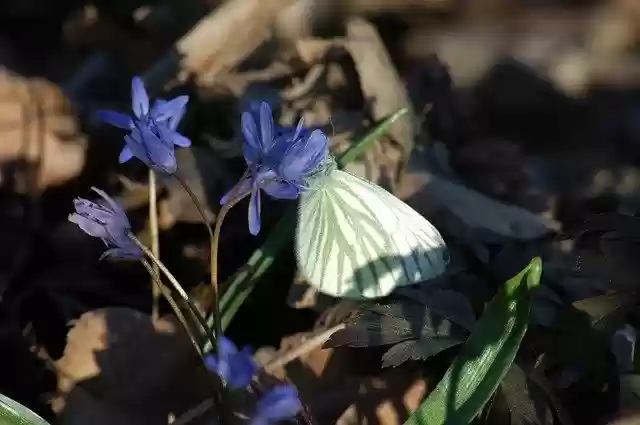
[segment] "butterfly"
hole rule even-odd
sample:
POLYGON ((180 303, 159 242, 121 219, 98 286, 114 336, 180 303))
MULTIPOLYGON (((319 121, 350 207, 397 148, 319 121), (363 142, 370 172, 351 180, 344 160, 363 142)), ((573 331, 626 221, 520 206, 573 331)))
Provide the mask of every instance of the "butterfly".
POLYGON ((368 299, 386 296, 399 286, 406 286, 436 277, 444 272, 448 263, 448 251, 444 240, 436 228, 421 215, 395 196, 379 186, 339 169, 334 166, 327 169, 300 197, 295 243, 296 256, 301 274, 311 286, 328 295, 354 299, 368 299))

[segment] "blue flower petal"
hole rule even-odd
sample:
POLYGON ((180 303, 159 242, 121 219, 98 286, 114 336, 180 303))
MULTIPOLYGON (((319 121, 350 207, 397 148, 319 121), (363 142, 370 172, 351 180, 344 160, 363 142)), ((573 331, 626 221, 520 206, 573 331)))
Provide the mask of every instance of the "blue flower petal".
POLYGON ((117 248, 111 248, 107 250, 99 257, 99 261, 109 258, 117 258, 127 260, 136 260, 143 256, 141 252, 137 253, 133 253, 128 249, 116 247, 117 248))
POLYGON ((299 399, 298 393, 295 387, 291 385, 283 385, 274 388, 264 395, 257 403, 257 416, 261 416, 271 422, 289 419, 297 415, 302 408, 302 404, 299 399))
POLYGON ((91 236, 100 238, 108 246, 113 248, 103 254, 102 258, 109 256, 116 256, 127 259, 137 259, 141 258, 143 254, 140 248, 133 242, 129 236, 131 226, 124 210, 110 197, 104 192, 94 187, 92 188, 99 196, 103 198, 105 205, 98 204, 82 198, 76 198, 74 201, 76 212, 69 215, 69 221, 75 223, 84 231, 91 236))
POLYGON ((219 362, 216 356, 214 355, 207 355, 204 359, 204 363, 207 369, 211 371, 217 371, 219 366, 219 362))
POLYGON ((129 130, 132 125, 132 120, 130 116, 116 111, 108 110, 100 110, 96 112, 96 116, 103 121, 111 125, 122 129, 129 130))
POLYGON ((249 228, 250 233, 254 236, 258 234, 261 228, 260 216, 261 208, 261 199, 259 190, 253 190, 251 194, 249 206, 249 212, 248 216, 249 228))
POLYGON ((233 343, 234 342, 223 336, 219 339, 217 348, 218 350, 217 354, 220 358, 225 360, 234 355, 237 354, 238 350, 233 343))
POLYGON ((269 181, 264 183, 261 187, 268 195, 274 198, 279 199, 296 199, 299 197, 300 193, 299 189, 293 185, 287 182, 279 181, 269 181))
POLYGON ((126 162, 133 158, 133 153, 130 147, 126 144, 125 144, 119 156, 118 160, 121 164, 126 162))
POLYGON ((149 98, 142 79, 138 77, 134 77, 132 80, 131 94, 132 102, 132 108, 135 114, 139 118, 141 118, 149 113, 149 98))
MULTIPOLYGON (((264 190, 269 196, 280 199, 296 199, 302 191, 309 189, 309 177, 322 165, 329 154, 328 139, 320 130, 310 131, 304 127, 304 121, 300 120, 296 127, 279 127, 275 125, 270 105, 265 102, 253 102, 242 115, 241 126, 244 138, 243 153, 250 172, 253 186, 249 209, 249 232, 255 235, 260 231, 260 215, 261 203, 259 191, 264 190)), ((226 203, 231 195, 227 193, 221 201, 226 203)))
POLYGON ((73 201, 76 212, 82 216, 88 217, 91 216, 92 220, 100 222, 106 224, 110 220, 114 219, 114 212, 108 209, 104 206, 88 200, 81 198, 77 198, 73 201))
POLYGON ((69 214, 68 220, 73 223, 77 225, 83 231, 89 235, 94 237, 103 238, 107 238, 107 233, 105 227, 94 221, 82 215, 75 213, 69 214))
POLYGON ((176 123, 176 127, 183 115, 187 104, 189 100, 189 96, 183 95, 184 96, 179 96, 169 101, 156 101, 150 115, 157 121, 169 121, 175 117, 179 118, 176 123))
POLYGON ((248 112, 244 112, 241 117, 241 126, 245 141, 243 145, 243 154, 248 165, 256 164, 259 160, 262 152, 262 146, 255 121, 252 115, 248 112))
POLYGON ((228 386, 235 389, 245 387, 250 384, 251 380, 257 369, 257 365, 253 359, 249 348, 247 347, 240 351, 238 351, 235 345, 227 337, 222 337, 218 343, 217 355, 210 355, 205 358, 205 364, 208 369, 214 372, 223 379, 228 386))
POLYGON ((292 144, 287 150, 279 171, 285 180, 297 180, 316 169, 328 154, 328 138, 319 130, 314 130, 307 138, 299 139, 292 144))
POLYGON ((231 373, 226 381, 229 386, 233 388, 243 388, 250 384, 254 375, 258 368, 252 357, 249 347, 245 347, 245 348, 232 357, 229 362, 231 373))
POLYGON ((249 425, 269 425, 269 422, 267 418, 257 415, 253 417, 248 424, 249 425))
POLYGON ((140 133, 137 129, 134 129, 130 135, 126 135, 124 138, 126 146, 132 152, 133 156, 137 158, 141 161, 146 165, 152 167, 153 165, 145 148, 142 141, 142 137, 140 133))
POLYGON ((139 134, 141 139, 141 143, 146 152, 146 156, 150 162, 150 166, 155 169, 170 174, 174 173, 177 168, 177 164, 173 143, 168 143, 147 129, 141 128, 139 134))
POLYGON ((262 151, 266 153, 273 147, 274 141, 274 123, 271 109, 268 103, 264 102, 260 102, 259 113, 261 143, 262 151))
POLYGON ((91 190, 98 194, 106 202, 108 207, 118 220, 129 226, 129 222, 125 212, 124 211, 117 202, 103 191, 94 186, 91 186, 91 190))
POLYGON ((192 144, 190 140, 186 137, 176 132, 173 136, 173 144, 180 147, 188 147, 192 144))

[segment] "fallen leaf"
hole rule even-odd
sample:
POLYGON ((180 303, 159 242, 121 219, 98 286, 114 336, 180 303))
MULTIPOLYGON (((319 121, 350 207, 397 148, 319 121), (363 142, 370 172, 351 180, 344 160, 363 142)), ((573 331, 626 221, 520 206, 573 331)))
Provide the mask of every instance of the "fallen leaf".
MULTIPOLYGON (((407 108, 411 111, 411 103, 405 87, 375 26, 362 18, 353 18, 347 22, 347 39, 346 46, 352 56, 360 78, 360 84, 365 98, 372 100, 371 111, 375 121, 381 120, 401 109, 407 108)), ((412 111, 395 121, 389 132, 391 138, 403 148, 403 164, 413 149, 416 133, 417 123, 412 111)))
MULTIPOLYGON (((272 372, 277 379, 287 380, 296 385, 303 400, 307 401, 309 410, 316 423, 335 423, 350 424, 356 421, 366 421, 362 423, 399 424, 417 407, 428 391, 428 381, 415 366, 398 368, 391 371, 380 372, 378 365, 379 359, 374 355, 345 347, 326 349, 317 348, 298 359, 272 372)), ((279 354, 298 346, 311 336, 311 333, 300 333, 283 339, 279 351, 266 347, 257 351, 255 357, 260 364, 266 364, 279 354)))
POLYGON ((52 402, 52 406, 59 416, 58 423, 66 425, 75 424, 155 424, 166 423, 170 414, 179 415, 212 395, 208 374, 201 365, 198 357, 188 338, 176 321, 164 317, 154 321, 146 314, 126 308, 114 307, 87 312, 80 317, 69 332, 63 356, 56 362, 58 381, 58 394, 52 402))
POLYGON ((385 375, 383 379, 364 381, 360 388, 361 398, 347 408, 337 421, 335 425, 401 425, 409 417, 410 413, 416 410, 428 392, 429 388, 426 381, 422 379, 412 379, 407 387, 406 382, 408 373, 404 373, 399 377, 391 375, 385 375))
POLYGON ((43 190, 48 187, 62 184, 77 176, 82 170, 85 164, 85 153, 87 146, 87 140, 80 130, 79 124, 70 112, 68 101, 58 86, 44 80, 19 76, 5 70, 0 73, 0 135, 3 141, 0 147, 0 162, 4 165, 11 163, 26 164, 31 167, 36 167, 37 174, 32 172, 33 176, 25 177, 24 187, 17 188, 22 192, 43 190))

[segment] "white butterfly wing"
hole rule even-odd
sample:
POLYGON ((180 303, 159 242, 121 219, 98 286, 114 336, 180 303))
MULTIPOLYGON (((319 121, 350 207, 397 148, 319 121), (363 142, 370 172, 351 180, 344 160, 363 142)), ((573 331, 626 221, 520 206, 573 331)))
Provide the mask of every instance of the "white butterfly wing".
POLYGON ((301 195, 296 237, 296 255, 301 272, 310 284, 322 292, 335 297, 361 298, 375 298, 388 295, 394 288, 434 278, 444 272, 448 261, 446 245, 436 228, 412 208, 379 186, 340 170, 334 170, 317 189, 306 192, 301 195))

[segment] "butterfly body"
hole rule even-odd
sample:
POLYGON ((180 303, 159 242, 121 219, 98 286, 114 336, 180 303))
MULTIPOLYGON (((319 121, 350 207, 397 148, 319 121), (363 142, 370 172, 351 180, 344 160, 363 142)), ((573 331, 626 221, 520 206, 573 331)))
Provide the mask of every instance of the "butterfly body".
POLYGON ((446 245, 436 228, 412 208, 379 186, 331 166, 324 169, 311 183, 308 190, 301 194, 295 245, 298 263, 303 277, 320 291, 331 296, 358 299, 376 298, 388 295, 395 287, 409 285, 433 278, 443 273, 448 261, 446 245))

